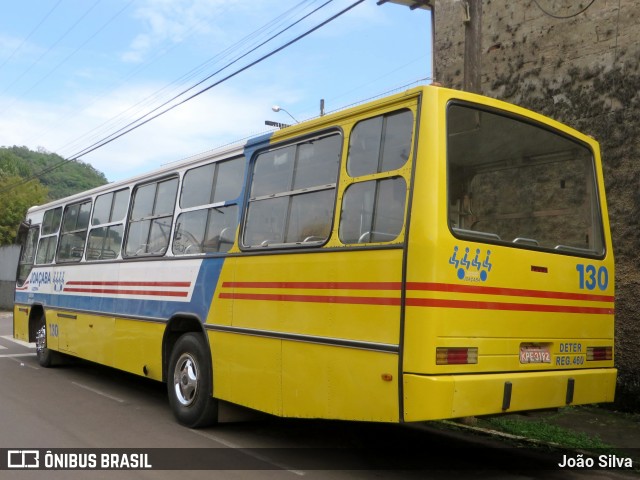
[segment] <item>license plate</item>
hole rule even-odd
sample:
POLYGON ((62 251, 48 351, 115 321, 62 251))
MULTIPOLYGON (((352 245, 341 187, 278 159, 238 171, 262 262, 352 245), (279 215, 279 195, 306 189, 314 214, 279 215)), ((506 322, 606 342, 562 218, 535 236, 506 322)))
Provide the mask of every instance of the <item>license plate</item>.
POLYGON ((520 363, 526 364, 537 363, 551 363, 551 357, 549 347, 545 346, 535 345, 520 345, 520 363))

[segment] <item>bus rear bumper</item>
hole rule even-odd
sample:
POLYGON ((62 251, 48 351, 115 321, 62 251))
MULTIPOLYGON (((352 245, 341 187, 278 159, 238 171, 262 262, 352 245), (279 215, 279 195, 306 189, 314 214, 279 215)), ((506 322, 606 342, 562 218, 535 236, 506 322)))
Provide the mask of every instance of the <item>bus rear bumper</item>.
POLYGON ((562 407, 568 405, 612 402, 614 398, 617 371, 614 367, 600 369, 568 370, 541 372, 431 376, 412 374, 404 374, 404 421, 418 421, 504 413, 519 411, 562 407))

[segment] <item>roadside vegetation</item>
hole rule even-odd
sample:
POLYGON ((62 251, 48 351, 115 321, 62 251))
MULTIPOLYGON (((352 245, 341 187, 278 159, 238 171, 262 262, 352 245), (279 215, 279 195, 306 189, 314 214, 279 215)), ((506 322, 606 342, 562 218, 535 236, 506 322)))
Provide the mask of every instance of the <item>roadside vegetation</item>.
POLYGON ((598 449, 607 450, 613 449, 613 447, 604 442, 596 435, 575 431, 550 423, 552 418, 529 419, 525 417, 507 416, 502 416, 479 420, 478 426, 485 428, 502 432, 512 435, 523 437, 537 441, 559 446, 559 447, 589 451, 598 449))
POLYGON ((67 161, 58 155, 44 150, 32 151, 25 147, 0 147, 0 245, 6 245, 14 242, 19 224, 23 219, 28 208, 99 186, 107 183, 106 176, 88 164, 77 160, 67 161))

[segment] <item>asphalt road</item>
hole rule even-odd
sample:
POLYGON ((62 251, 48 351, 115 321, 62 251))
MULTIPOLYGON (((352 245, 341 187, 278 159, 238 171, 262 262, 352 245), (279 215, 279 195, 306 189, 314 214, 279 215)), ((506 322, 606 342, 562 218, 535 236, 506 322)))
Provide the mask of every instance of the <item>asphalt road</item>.
POLYGON ((9 452, 38 450, 41 466, 48 450, 60 462, 86 462, 93 458, 98 466, 103 453, 149 454, 148 461, 155 468, 121 471, 27 470, 0 470, 1 479, 95 479, 193 479, 197 478, 248 479, 304 478, 349 479, 389 478, 394 479, 434 478, 519 479, 626 478, 622 473, 613 471, 564 471, 545 468, 562 460, 562 453, 528 448, 514 448, 501 440, 453 430, 434 424, 407 426, 309 420, 296 420, 259 416, 249 421, 224 423, 212 428, 196 430, 185 428, 176 423, 169 408, 164 385, 87 362, 77 361, 47 369, 38 366, 33 345, 18 343, 11 338, 11 314, 0 313, 0 456, 0 467, 9 465, 9 452))

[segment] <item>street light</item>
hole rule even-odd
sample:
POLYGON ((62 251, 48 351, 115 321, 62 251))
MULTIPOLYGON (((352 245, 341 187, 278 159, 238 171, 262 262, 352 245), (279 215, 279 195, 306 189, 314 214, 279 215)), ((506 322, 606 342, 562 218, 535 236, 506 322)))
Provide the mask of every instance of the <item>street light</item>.
POLYGON ((299 123, 299 121, 285 109, 277 105, 273 105, 275 106, 272 106, 272 111, 277 112, 278 112, 282 111, 286 113, 297 123, 299 123))

